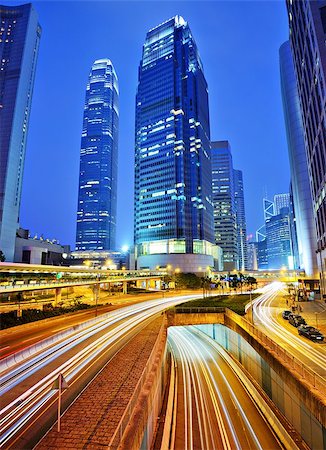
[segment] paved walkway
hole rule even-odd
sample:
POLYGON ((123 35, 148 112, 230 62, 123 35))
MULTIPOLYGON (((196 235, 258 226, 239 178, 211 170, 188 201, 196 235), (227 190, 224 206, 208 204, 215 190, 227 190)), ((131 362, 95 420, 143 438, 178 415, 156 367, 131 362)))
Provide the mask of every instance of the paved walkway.
POLYGON ((157 337, 163 318, 161 317, 152 322, 124 347, 106 366, 63 415, 61 423, 62 430, 59 435, 56 429, 56 424, 35 448, 35 450, 100 449, 106 448, 124 412, 147 361, 157 337))

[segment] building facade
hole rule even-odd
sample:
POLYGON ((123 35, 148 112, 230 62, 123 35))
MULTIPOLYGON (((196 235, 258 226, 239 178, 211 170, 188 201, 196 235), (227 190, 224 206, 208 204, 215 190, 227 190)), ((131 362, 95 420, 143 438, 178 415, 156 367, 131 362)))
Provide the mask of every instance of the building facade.
POLYGON ((322 294, 326 297, 326 48, 325 44, 326 26, 326 0, 310 1, 299 1, 287 0, 290 34, 290 40, 300 104, 308 166, 308 171, 310 182, 317 239, 316 247, 318 268, 320 276, 322 294))
POLYGON ((117 194, 118 135, 119 113, 118 99, 119 95, 117 75, 110 59, 95 60, 90 72, 86 90, 86 98, 85 102, 81 143, 79 186, 77 220, 76 245, 76 251, 104 251, 115 250, 117 194))
POLYGON ((289 40, 281 46, 279 51, 281 84, 283 107, 286 129, 291 175, 291 180, 294 212, 297 235, 298 257, 297 267, 305 270, 307 276, 314 277, 318 277, 318 270, 316 250, 317 248, 317 239, 308 169, 307 157, 305 147, 304 132, 294 66, 291 49, 289 40))
POLYGON ((276 215, 280 214, 282 208, 290 208, 290 194, 288 193, 284 193, 282 194, 278 194, 274 195, 274 215, 276 215))
POLYGON ((198 271, 199 267, 212 266, 216 251, 214 247, 212 194, 211 187, 211 170, 210 133, 207 85, 197 47, 187 23, 182 17, 176 16, 152 29, 147 34, 140 64, 136 103, 135 160, 135 208, 134 237, 137 268, 164 266, 178 267, 183 271, 198 271))
POLYGON ((281 208, 280 213, 270 218, 266 221, 266 242, 267 254, 268 270, 279 270, 283 268, 290 269, 290 270, 294 268, 293 263, 293 257, 291 237, 291 232, 289 212, 289 208, 281 208))
POLYGON ((233 270, 239 268, 238 239, 235 193, 235 187, 233 163, 230 145, 228 141, 214 141, 211 143, 212 151, 212 184, 214 212, 214 227, 215 243, 223 249, 223 260, 224 270, 233 270))
POLYGON ((247 270, 248 266, 247 255, 247 236, 246 219, 245 212, 244 191, 243 176, 242 171, 238 170, 234 170, 234 190, 235 204, 236 214, 237 236, 238 258, 238 267, 240 271, 247 270))
POLYGON ((14 261, 16 232, 19 227, 19 215, 27 136, 36 66, 41 33, 37 14, 30 3, 19 6, 0 6, 0 131, 0 249, 4 254, 7 261, 14 261))

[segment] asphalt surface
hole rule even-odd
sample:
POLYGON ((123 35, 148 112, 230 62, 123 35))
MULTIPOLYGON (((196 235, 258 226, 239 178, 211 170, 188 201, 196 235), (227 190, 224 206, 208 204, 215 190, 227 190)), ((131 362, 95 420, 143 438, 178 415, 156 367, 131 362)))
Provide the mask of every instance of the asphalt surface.
POLYGON ((168 338, 177 364, 177 408, 174 450, 178 450, 245 449, 274 449, 283 448, 272 430, 225 358, 211 342, 193 327, 174 327, 169 329, 168 338))

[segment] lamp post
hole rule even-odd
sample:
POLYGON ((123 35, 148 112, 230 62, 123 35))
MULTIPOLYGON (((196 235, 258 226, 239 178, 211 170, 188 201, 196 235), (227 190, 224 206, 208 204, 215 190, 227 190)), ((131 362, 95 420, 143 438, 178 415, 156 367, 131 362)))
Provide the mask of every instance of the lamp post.
POLYGON ((254 324, 254 317, 253 310, 252 295, 252 285, 250 285, 250 298, 251 312, 252 318, 251 316, 252 321, 251 319, 253 326, 254 324))

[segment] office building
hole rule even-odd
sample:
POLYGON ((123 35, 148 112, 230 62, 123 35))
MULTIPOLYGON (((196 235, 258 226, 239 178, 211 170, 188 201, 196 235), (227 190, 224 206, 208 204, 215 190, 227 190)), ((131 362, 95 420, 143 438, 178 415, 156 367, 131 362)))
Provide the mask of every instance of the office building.
POLYGON ((214 264, 217 253, 214 245, 211 170, 210 134, 207 84, 197 47, 188 25, 182 17, 176 16, 151 29, 147 34, 140 64, 136 103, 135 160, 135 211, 134 234, 137 268, 167 267, 185 272, 199 272, 214 264))
POLYGON ((257 246, 257 258, 258 270, 268 270, 269 268, 268 260, 267 247, 267 240, 265 237, 265 239, 255 243, 257 246))
POLYGON ((242 271, 246 270, 248 266, 247 261, 247 251, 246 228, 245 203, 244 200, 244 191, 243 176, 242 171, 238 170, 234 170, 234 193, 236 214, 237 236, 238 260, 238 268, 242 271))
POLYGON ((291 233, 289 213, 289 208, 281 208, 280 213, 266 220, 266 242, 267 254, 268 270, 279 270, 283 268, 290 269, 290 270, 294 268, 293 263, 293 256, 291 238, 291 233))
POLYGON ((326 26, 326 0, 312 1, 299 1, 287 0, 290 34, 290 40, 297 85, 301 111, 308 167, 317 237, 317 261, 321 282, 321 292, 326 297, 326 48, 325 44, 326 26))
POLYGON ((303 124, 301 115, 300 104, 291 49, 289 40, 281 46, 279 51, 281 84, 283 107, 286 129, 291 175, 291 181, 293 196, 293 206, 297 236, 297 249, 298 247, 297 267, 305 270, 307 276, 314 277, 318 276, 317 256, 316 253, 317 243, 316 228, 314 219, 313 208, 308 169, 307 157, 305 147, 303 124))
MULTIPOLYGON (((211 143, 212 151, 212 181, 214 214, 214 225, 215 243, 223 249, 223 258, 224 270, 233 270, 239 268, 238 242, 237 221, 235 194, 235 187, 233 163, 230 145, 228 141, 214 141, 211 143)), ((239 198, 241 193, 239 188, 239 198)))
POLYGON ((7 262, 14 261, 16 232, 19 227, 19 215, 27 136, 36 66, 41 32, 37 14, 31 4, 27 4, 19 6, 0 6, 0 145, 0 249, 4 254, 7 262))
POLYGON ((116 223, 117 193, 118 132, 119 113, 118 100, 119 93, 117 76, 112 63, 109 59, 99 59, 94 62, 90 72, 86 90, 86 98, 85 102, 81 143, 78 205, 77 218, 76 251, 106 251, 115 249, 116 223))
POLYGON ((251 242, 247 242, 247 270, 251 270, 255 271, 258 270, 258 243, 253 241, 249 241, 251 242))
POLYGON ((14 262, 26 264, 59 265, 67 265, 67 257, 70 252, 70 245, 61 245, 57 240, 45 238, 43 236, 37 237, 38 236, 31 237, 28 230, 20 228, 17 232, 15 243, 15 253, 14 262))
POLYGON ((274 195, 274 215, 276 215, 280 214, 281 209, 284 208, 290 208, 290 194, 288 193, 284 193, 282 194, 278 194, 274 195))

